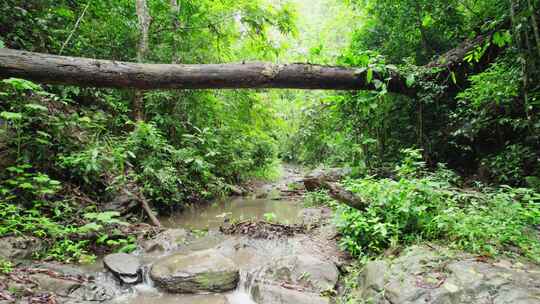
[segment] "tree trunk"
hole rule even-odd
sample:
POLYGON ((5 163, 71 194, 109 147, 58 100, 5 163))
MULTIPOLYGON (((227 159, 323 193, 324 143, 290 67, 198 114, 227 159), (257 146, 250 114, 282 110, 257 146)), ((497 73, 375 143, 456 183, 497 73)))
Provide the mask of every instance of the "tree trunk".
POLYGON ((179 55, 178 46, 177 36, 180 28, 179 14, 180 10, 180 5, 177 0, 171 0, 170 6, 172 7, 170 8, 172 23, 173 31, 172 56, 172 63, 180 63, 181 59, 179 55))
POLYGON ((528 6, 531 19, 532 29, 533 27, 533 33, 535 38, 537 51, 540 57, 540 32, 538 28, 538 23, 536 19, 536 11, 531 1, 532 0, 527 0, 528 2, 528 6))
MULTIPOLYGON (((140 34, 139 44, 137 54, 137 61, 140 63, 144 62, 146 55, 148 51, 149 31, 151 20, 146 0, 136 0, 136 11, 138 18, 140 34)), ((144 91, 137 90, 134 95, 133 106, 133 116, 136 121, 140 121, 144 120, 144 91)))
MULTIPOLYGON (((301 64, 242 63, 222 64, 181 65, 167 64, 142 64, 61 56, 6 49, 0 49, 0 78, 16 77, 44 83, 99 87, 149 89, 221 89, 244 88, 285 88, 351 90, 376 90, 373 81, 368 82, 366 69, 349 68, 301 64)), ((403 78, 395 72, 386 78, 375 72, 372 77, 386 83, 390 92, 414 95, 414 90, 406 86, 403 78)))
MULTIPOLYGON (((0 78, 17 77, 44 83, 95 87, 153 89, 213 89, 258 88, 322 89, 337 90, 377 90, 374 84, 377 80, 386 84, 388 92, 416 97, 416 88, 406 86, 405 76, 390 70, 385 74, 374 72, 369 82, 367 76, 368 70, 364 68, 352 68, 302 64, 243 63, 186 65, 182 64, 142 64, 62 56, 5 49, 0 49, 0 78)), ((495 44, 490 44, 481 61, 473 66, 463 61, 466 54, 490 39, 491 35, 482 35, 470 41, 466 41, 461 45, 441 56, 441 58, 427 65, 428 68, 435 68, 439 71, 428 75, 426 80, 446 85, 449 92, 461 90, 468 85, 467 76, 485 70, 501 51, 495 44), (456 82, 451 81, 450 72, 455 74, 456 82)))
POLYGON ((143 62, 148 51, 149 29, 151 21, 151 17, 149 14, 148 6, 147 5, 146 0, 136 0, 136 10, 138 18, 140 34, 139 46, 138 48, 137 57, 139 62, 143 62))
POLYGON ((346 189, 337 182, 346 175, 351 173, 349 169, 332 169, 325 171, 317 170, 311 173, 302 180, 307 191, 315 191, 320 189, 324 189, 328 191, 328 195, 332 198, 353 208, 360 210, 364 210, 368 207, 369 203, 346 189))

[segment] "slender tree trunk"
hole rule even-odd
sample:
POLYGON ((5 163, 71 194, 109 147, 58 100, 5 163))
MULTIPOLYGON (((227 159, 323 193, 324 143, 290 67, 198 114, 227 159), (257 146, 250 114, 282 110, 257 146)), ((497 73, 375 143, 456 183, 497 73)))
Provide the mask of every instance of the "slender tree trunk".
MULTIPOLYGON (((138 18, 140 34, 140 38, 139 43, 137 54, 137 61, 141 63, 145 61, 146 55, 148 51, 149 31, 151 20, 146 0, 136 0, 136 11, 138 18)), ((138 90, 134 93, 133 108, 133 115, 135 120, 138 121, 144 120, 144 91, 138 90)))
POLYGON ((531 15, 531 20, 534 36, 535 38, 537 51, 539 56, 540 56, 540 35, 538 27, 538 25, 536 17, 536 11, 533 5, 532 4, 531 0, 527 0, 528 2, 529 11, 531 15))
POLYGON ((178 36, 179 34, 180 26, 179 15, 180 11, 180 7, 179 0, 171 0, 170 7, 171 5, 171 12, 172 24, 174 31, 173 37, 172 52, 172 63, 180 63, 181 61, 178 48, 179 47, 177 34, 178 36))
POLYGON ((151 16, 150 16, 146 0, 136 0, 136 10, 138 18, 140 34, 139 46, 138 48, 137 57, 139 62, 144 62, 146 55, 148 51, 149 31, 151 20, 151 16))
POLYGON ((426 59, 428 59, 429 60, 433 53, 433 51, 429 44, 428 37, 427 39, 427 34, 425 33, 425 29, 422 23, 421 16, 421 8, 418 3, 419 2, 415 1, 415 4, 417 12, 417 25, 420 32, 422 46, 424 50, 426 55, 426 59))
POLYGON ((514 35, 514 40, 516 44, 517 47, 521 47, 521 36, 520 32, 517 27, 516 12, 516 7, 515 0, 509 0, 510 4, 510 14, 512 26, 512 30, 514 35))

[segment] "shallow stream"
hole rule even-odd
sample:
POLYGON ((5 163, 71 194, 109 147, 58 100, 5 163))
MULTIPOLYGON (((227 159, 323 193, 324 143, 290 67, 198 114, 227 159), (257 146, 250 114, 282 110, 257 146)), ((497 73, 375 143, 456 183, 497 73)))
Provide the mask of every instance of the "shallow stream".
POLYGON ((253 269, 275 257, 294 254, 300 244, 293 240, 258 240, 235 236, 226 236, 219 232, 219 228, 225 221, 266 220, 270 217, 278 222, 288 224, 294 224, 302 221, 302 204, 297 200, 289 199, 285 196, 279 199, 274 195, 269 194, 287 190, 288 182, 294 182, 299 176, 299 170, 285 166, 283 170, 283 177, 278 183, 263 186, 264 195, 259 194, 245 197, 234 197, 215 202, 207 206, 191 208, 175 215, 159 218, 164 228, 173 229, 180 228, 193 231, 201 236, 189 242, 179 250, 169 251, 164 254, 151 255, 140 253, 140 257, 147 269, 153 262, 162 257, 179 251, 186 252, 215 248, 226 253, 232 253, 228 256, 240 267, 240 281, 237 289, 232 292, 220 294, 203 294, 193 295, 164 293, 155 287, 146 273, 144 282, 132 288, 132 290, 117 297, 112 303, 119 304, 207 304, 256 304, 251 298, 249 289, 250 285, 247 274, 248 270, 253 269), (262 195, 268 198, 255 198, 262 195))

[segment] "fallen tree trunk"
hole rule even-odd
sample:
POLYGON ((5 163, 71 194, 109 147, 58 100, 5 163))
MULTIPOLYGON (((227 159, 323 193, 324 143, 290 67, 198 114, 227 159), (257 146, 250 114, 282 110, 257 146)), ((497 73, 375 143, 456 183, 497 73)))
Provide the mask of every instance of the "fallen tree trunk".
POLYGON ((338 181, 348 174, 350 174, 350 169, 331 169, 329 170, 317 170, 306 176, 303 180, 306 190, 311 191, 315 191, 321 189, 327 190, 330 197, 351 207, 360 210, 365 210, 369 203, 359 197, 339 184, 338 181))
MULTIPOLYGON (((95 87, 147 89, 214 89, 259 88, 352 90, 367 90, 376 91, 383 82, 388 92, 415 97, 420 89, 414 86, 407 86, 406 75, 400 75, 397 71, 389 69, 383 74, 366 68, 353 68, 294 63, 290 64, 276 64, 260 62, 248 63, 213 64, 145 64, 53 55, 8 49, 0 49, 0 78, 17 77, 43 83, 95 87)), ((496 44, 490 43, 492 34, 485 34, 464 42, 424 67, 434 70, 426 75, 420 75, 424 81, 432 81, 446 86, 446 91, 451 93, 461 90, 468 85, 468 76, 483 71, 497 58, 501 50, 496 44), (481 57, 473 64, 465 61, 467 55, 484 46, 488 47, 483 49, 481 57)))
POLYGON ((360 210, 365 210, 369 203, 365 201, 361 198, 357 196, 353 193, 347 190, 342 186, 338 183, 334 183, 326 181, 322 181, 320 187, 320 188, 328 190, 328 194, 334 199, 347 205, 353 208, 360 210))
POLYGON ((363 69, 301 64, 242 63, 189 65, 185 64, 143 64, 61 56, 8 49, 0 49, 0 78, 16 77, 44 83, 99 87, 149 89, 218 89, 241 88, 286 88, 309 89, 358 90, 375 90, 375 79, 387 84, 388 91, 403 94, 414 95, 414 90, 408 88, 400 75, 396 74, 385 77, 375 72, 368 73, 367 69, 363 69))

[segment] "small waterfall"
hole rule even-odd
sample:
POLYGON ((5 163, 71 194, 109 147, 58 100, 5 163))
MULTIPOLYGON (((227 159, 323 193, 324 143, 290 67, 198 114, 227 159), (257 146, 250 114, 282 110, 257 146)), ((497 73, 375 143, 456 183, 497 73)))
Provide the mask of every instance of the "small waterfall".
POLYGON ((241 269, 240 274, 240 278, 237 289, 230 294, 226 296, 230 304, 258 304, 253 301, 251 294, 251 289, 253 285, 254 276, 246 271, 241 269))
POLYGON ((134 288, 137 292, 148 293, 159 293, 158 289, 156 288, 154 283, 152 279, 150 277, 150 265, 147 265, 142 268, 142 283, 136 285, 134 288))

